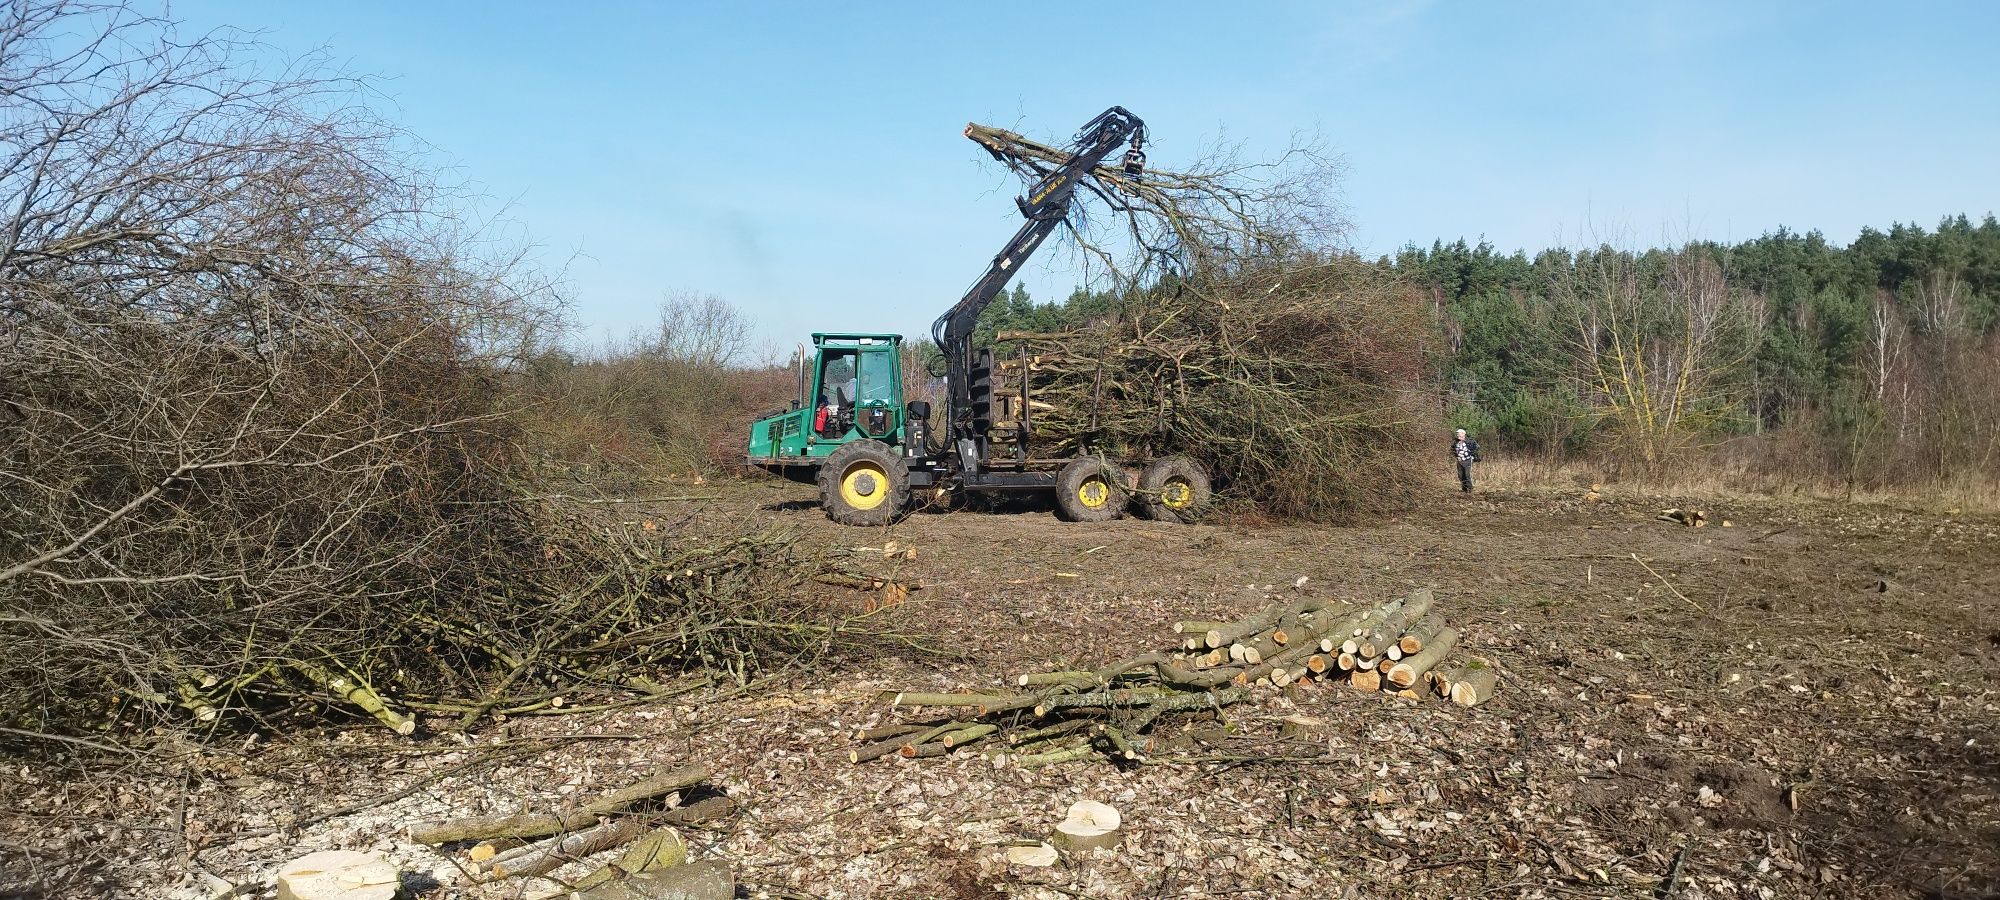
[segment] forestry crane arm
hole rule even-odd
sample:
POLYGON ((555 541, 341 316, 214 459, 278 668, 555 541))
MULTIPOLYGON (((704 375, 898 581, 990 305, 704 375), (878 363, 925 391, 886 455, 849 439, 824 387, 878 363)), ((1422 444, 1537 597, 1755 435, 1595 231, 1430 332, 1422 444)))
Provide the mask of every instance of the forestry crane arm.
POLYGON ((954 448, 964 448, 963 440, 983 444, 984 437, 974 425, 970 388, 971 338, 979 316, 1030 256, 1067 215, 1078 182, 1122 144, 1130 144, 1122 164, 1127 173, 1136 176, 1144 169, 1145 157, 1141 149, 1146 136, 1144 122, 1123 108, 1114 106, 1086 124, 1075 137, 1067 160, 1035 183, 1025 197, 1016 198, 1017 205, 1027 220, 962 298, 934 322, 932 335, 947 361, 948 435, 954 448))

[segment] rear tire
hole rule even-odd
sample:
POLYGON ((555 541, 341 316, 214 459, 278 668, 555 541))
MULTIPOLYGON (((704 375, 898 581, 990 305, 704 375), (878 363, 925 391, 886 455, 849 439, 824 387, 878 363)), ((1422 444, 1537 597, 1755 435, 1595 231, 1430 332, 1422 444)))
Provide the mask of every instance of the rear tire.
POLYGON ((1138 507, 1144 517, 1158 521, 1191 524, 1199 519, 1208 507, 1212 496, 1211 485, 1205 470, 1198 464, 1183 457, 1171 457, 1150 463, 1140 477, 1138 507))
POLYGON ((864 526, 886 525, 907 507, 909 499, 908 472, 901 459, 886 445, 871 439, 847 443, 829 456, 820 466, 818 480, 823 508, 831 521, 845 525, 864 526))
POLYGON ((1059 517, 1071 522, 1102 522, 1116 519, 1121 516, 1129 500, 1126 477, 1119 469, 1093 457, 1073 460, 1060 471, 1056 480, 1056 504, 1059 517))

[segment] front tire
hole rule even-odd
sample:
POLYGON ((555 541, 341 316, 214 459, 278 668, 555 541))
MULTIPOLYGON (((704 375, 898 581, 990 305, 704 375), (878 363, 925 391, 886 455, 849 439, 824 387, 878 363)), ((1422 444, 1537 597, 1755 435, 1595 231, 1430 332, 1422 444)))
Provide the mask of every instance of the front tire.
POLYGON ((1196 463, 1183 457, 1171 457, 1150 463, 1140 477, 1139 511, 1147 518, 1159 521, 1191 524, 1199 519, 1210 503, 1212 494, 1210 481, 1204 469, 1196 463))
POLYGON ((1118 518, 1127 504, 1129 496, 1124 473, 1096 458, 1084 458, 1071 461, 1058 474, 1056 481, 1056 502, 1058 515, 1066 521, 1079 522, 1104 522, 1118 518))
POLYGON ((830 520, 844 525, 865 526, 886 525, 907 507, 909 499, 908 472, 901 459, 888 446, 877 441, 863 440, 849 443, 834 452, 820 465, 818 482, 823 506, 830 520))

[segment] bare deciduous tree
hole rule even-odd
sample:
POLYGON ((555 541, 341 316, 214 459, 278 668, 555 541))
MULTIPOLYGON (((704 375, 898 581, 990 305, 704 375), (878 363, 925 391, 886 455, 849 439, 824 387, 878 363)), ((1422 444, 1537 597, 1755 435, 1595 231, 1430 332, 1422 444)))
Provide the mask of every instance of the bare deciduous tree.
POLYGON ((1553 287, 1554 298, 1570 322, 1572 355, 1583 388, 1632 458, 1647 466, 1660 465, 1687 442, 1708 431, 1715 417, 1729 409, 1737 367, 1756 346, 1754 335, 1761 322, 1756 306, 1730 287, 1714 259, 1692 248, 1647 259, 1605 246, 1582 254, 1553 287))
POLYGON ((549 307, 544 287, 473 253, 434 185, 408 165, 397 135, 353 102, 355 82, 300 65, 257 76, 261 51, 221 33, 186 38, 171 24, 118 3, 27 2, 0 10, 0 410, 0 720, 20 731, 62 732, 90 722, 148 719, 175 705, 208 720, 261 682, 310 692, 328 676, 364 681, 384 647, 363 628, 386 602, 400 602, 461 576, 452 555, 480 531, 476 505, 499 491, 510 452, 492 388, 499 362, 524 348, 549 307), (232 650, 203 656, 184 651, 201 645, 232 650))

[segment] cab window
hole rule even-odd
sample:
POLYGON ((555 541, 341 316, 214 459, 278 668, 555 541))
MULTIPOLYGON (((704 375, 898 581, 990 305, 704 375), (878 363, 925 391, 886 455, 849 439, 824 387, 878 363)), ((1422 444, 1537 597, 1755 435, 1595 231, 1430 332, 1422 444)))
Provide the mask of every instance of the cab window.
POLYGON ((889 352, 864 352, 859 354, 858 401, 860 405, 890 406, 894 404, 896 386, 893 359, 889 352))
POLYGON ((821 385, 819 403, 823 405, 846 407, 854 405, 857 390, 854 352, 827 353, 822 356, 821 385))

